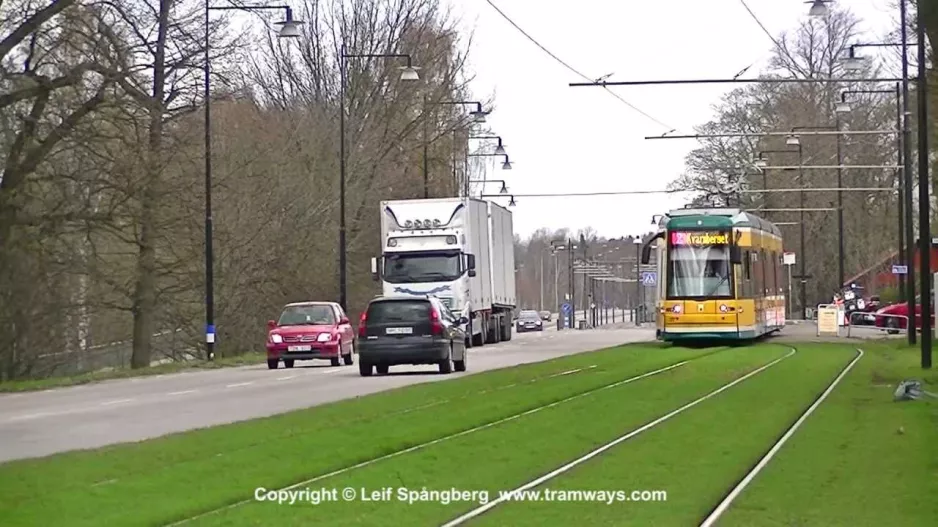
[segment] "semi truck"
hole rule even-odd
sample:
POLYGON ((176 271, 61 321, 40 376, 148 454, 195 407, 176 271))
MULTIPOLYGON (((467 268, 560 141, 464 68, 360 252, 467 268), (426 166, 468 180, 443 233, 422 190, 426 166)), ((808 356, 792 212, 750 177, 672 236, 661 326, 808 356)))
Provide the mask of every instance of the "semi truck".
POLYGON ((382 255, 371 259, 372 278, 381 282, 383 296, 436 296, 456 315, 467 317, 467 346, 479 346, 511 340, 512 334, 512 315, 516 306, 513 221, 511 211, 487 200, 461 197, 386 201, 380 202, 382 255))

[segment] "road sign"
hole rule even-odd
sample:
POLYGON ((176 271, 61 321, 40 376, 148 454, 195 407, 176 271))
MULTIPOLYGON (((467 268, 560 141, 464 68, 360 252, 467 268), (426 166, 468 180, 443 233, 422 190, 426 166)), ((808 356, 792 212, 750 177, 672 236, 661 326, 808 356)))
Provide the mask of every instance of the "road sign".
POLYGON ((656 285, 656 272, 652 271, 645 271, 647 272, 642 272, 641 277, 641 281, 643 285, 648 286, 652 286, 656 285))
POLYGON ((563 314, 568 315, 572 312, 572 308, 571 304, 567 303, 563 303, 561 307, 563 314))
POLYGON ((906 275, 908 272, 908 267, 905 265, 893 265, 892 268, 892 274, 899 275, 906 275))
POLYGON ((817 324, 817 329, 818 335, 839 335, 839 330, 838 317, 839 313, 837 308, 832 306, 822 306, 818 308, 817 315, 818 315, 817 324))
POLYGON ((795 265, 796 261, 796 254, 792 252, 787 252, 783 254, 783 264, 786 265, 795 265))

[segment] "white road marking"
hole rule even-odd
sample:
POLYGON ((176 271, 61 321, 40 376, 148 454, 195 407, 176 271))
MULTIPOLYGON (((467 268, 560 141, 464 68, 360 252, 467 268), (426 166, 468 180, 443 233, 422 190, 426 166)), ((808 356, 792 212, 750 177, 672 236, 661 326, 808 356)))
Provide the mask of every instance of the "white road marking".
POLYGON ((238 383, 226 385, 226 388, 232 388, 245 386, 249 385, 254 384, 254 381, 247 381, 249 382, 238 383))
POLYGON ((34 419, 42 417, 50 416, 55 414, 51 412, 37 412, 39 413, 24 414, 12 417, 7 419, 7 422, 11 422, 34 419))
POLYGON ((338 368, 320 369, 316 369, 306 372, 306 375, 324 374, 337 372, 345 370, 345 368, 337 367, 338 368))
POLYGON ((292 379, 297 377, 297 375, 289 375, 287 376, 279 377, 275 380, 282 381, 292 379))
POLYGON ((129 399, 121 399, 109 401, 106 401, 98 404, 101 406, 107 406, 124 403, 131 402, 135 399, 132 398, 127 398, 129 399))
POLYGON ((172 396, 188 394, 193 393, 195 393, 199 390, 185 390, 181 391, 171 392, 166 395, 172 396))
POLYGON ((678 408, 618 438, 603 445, 580 457, 501 496, 481 506, 477 507, 449 522, 445 523, 442 527, 454 527, 482 514, 487 511, 527 490, 538 486, 597 456, 603 452, 662 423, 692 407, 697 405, 742 382, 749 378, 758 374, 797 353, 793 347, 789 353, 744 375, 697 399, 678 408))

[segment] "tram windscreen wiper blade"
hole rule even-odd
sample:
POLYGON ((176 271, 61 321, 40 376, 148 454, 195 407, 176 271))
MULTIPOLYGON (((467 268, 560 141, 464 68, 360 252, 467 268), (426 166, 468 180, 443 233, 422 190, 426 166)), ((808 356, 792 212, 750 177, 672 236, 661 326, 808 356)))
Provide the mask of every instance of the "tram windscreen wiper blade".
POLYGON ((713 295, 724 283, 728 281, 729 277, 728 273, 727 275, 726 275, 722 278, 721 279, 713 289, 705 295, 703 296, 708 297, 709 297, 713 295))

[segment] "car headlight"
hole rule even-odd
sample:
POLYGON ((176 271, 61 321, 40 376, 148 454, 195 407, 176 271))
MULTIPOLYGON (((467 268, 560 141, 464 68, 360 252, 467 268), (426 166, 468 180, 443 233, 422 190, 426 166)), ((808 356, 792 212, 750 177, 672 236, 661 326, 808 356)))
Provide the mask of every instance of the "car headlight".
POLYGON ((537 325, 541 325, 543 323, 539 320, 537 321, 536 322, 537 325))
POLYGON ((318 343, 319 342, 327 342, 331 340, 332 340, 332 334, 330 333, 320 333, 317 338, 318 343))
POLYGON ((279 334, 272 334, 270 337, 271 342, 275 343, 279 343, 278 344, 283 342, 283 337, 279 334))

